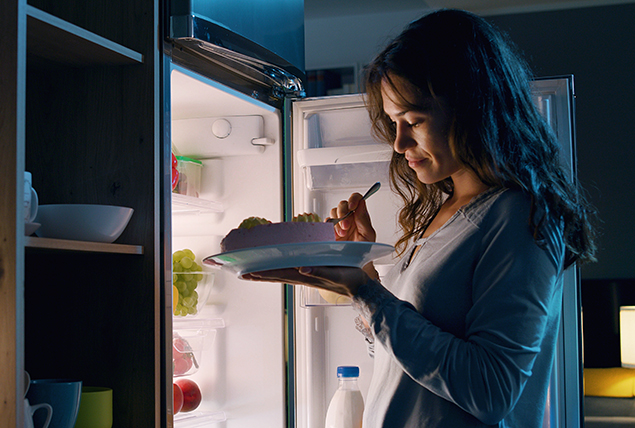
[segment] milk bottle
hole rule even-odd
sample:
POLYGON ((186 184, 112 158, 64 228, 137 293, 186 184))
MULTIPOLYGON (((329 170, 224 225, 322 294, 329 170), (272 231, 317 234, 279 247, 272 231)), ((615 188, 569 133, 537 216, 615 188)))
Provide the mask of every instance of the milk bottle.
POLYGON ((328 407, 326 418, 325 428, 361 428, 364 405, 362 396, 358 386, 357 380, 359 376, 359 368, 355 366, 339 366, 337 369, 337 374, 339 381, 339 385, 328 407))

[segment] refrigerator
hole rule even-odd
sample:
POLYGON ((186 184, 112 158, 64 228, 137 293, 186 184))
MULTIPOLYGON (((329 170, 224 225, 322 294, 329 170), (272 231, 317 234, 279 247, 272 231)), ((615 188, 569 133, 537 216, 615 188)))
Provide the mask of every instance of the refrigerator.
MULTIPOLYGON (((378 180, 383 187, 367 201, 379 243, 395 243, 397 200, 389 189, 388 170, 391 148, 373 140, 362 94, 315 98, 303 97, 303 58, 290 60, 295 53, 265 48, 266 39, 251 45, 243 27, 203 19, 192 2, 189 8, 171 7, 186 15, 172 16, 165 45, 166 134, 172 150, 180 159, 179 169, 193 187, 172 193, 170 238, 170 253, 190 249, 203 270, 197 283, 196 313, 166 317, 165 326, 172 334, 172 355, 165 355, 175 380, 190 379, 198 385, 203 399, 194 411, 176 413, 168 406, 167 425, 179 428, 208 427, 246 428, 257 427, 323 428, 328 404, 337 386, 336 369, 340 364, 360 367, 359 386, 365 398, 374 366, 362 336, 354 329, 355 312, 348 302, 328 303, 314 289, 275 283, 260 283, 240 280, 234 272, 202 263, 204 258, 220 253, 220 240, 244 219, 255 215, 277 223, 307 211, 326 218, 331 208, 354 192, 362 193, 378 180), (183 367, 176 364, 184 354, 191 361, 183 367)), ((579 278, 574 268, 566 272, 561 329, 544 427, 569 428, 581 426, 582 402, 579 278)), ((535 102, 556 131, 563 148, 563 161, 575 179, 573 77, 566 76, 534 81, 535 102)), ((381 277, 395 262, 393 252, 375 260, 381 277)), ((170 271, 166 277, 178 282, 180 273, 170 271)), ((167 313, 172 313, 170 290, 166 299, 167 313)))

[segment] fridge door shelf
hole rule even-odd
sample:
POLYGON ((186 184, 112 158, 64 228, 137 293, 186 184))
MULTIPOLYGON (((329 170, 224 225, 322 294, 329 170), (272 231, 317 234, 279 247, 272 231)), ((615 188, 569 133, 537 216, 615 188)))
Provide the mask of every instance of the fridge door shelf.
POLYGON ((205 427, 211 424, 222 422, 226 421, 226 414, 222 411, 218 411, 216 412, 202 412, 180 413, 174 416, 174 424, 176 428, 192 428, 205 427))
POLYGON ((173 318, 173 330, 177 331, 186 330, 214 330, 225 327, 225 321, 221 318, 193 319, 185 318, 173 318))
POLYGON ((377 162, 387 162, 391 160, 392 150, 388 145, 382 144, 366 144, 364 145, 330 147, 306 149, 297 151, 297 159, 300 166, 304 167, 309 166, 324 165, 377 162))
POLYGON ((306 187, 312 191, 324 191, 348 189, 353 189, 357 190, 367 188, 375 182, 380 181, 386 189, 389 182, 389 161, 385 162, 361 163, 353 163, 324 165, 308 166, 303 169, 306 187))
POLYGON ((295 117, 304 119, 296 122, 302 129, 296 138, 304 140, 308 148, 356 146, 370 144, 373 140, 370 130, 371 125, 368 113, 364 105, 363 97, 357 94, 322 98, 308 99, 294 105, 295 117))
POLYGON ((222 204, 216 201, 208 200, 190 196, 174 193, 172 193, 172 214, 195 214, 218 213, 223 212, 224 208, 222 204))
POLYGON ((297 160, 304 173, 306 186, 310 190, 323 190, 364 187, 375 181, 380 181, 387 185, 388 181, 389 164, 392 154, 392 150, 389 146, 382 144, 368 144, 364 145, 303 149, 297 152, 297 160))

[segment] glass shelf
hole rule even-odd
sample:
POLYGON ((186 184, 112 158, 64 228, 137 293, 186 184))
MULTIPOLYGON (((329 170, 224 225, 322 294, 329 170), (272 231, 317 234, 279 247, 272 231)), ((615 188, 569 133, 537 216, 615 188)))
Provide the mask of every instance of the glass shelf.
POLYGON ((180 194, 172 193, 172 213, 176 214, 181 213, 199 214, 206 213, 216 213, 223 212, 224 208, 222 204, 218 202, 180 194))
POLYGON ((206 427, 210 424, 212 424, 226 421, 226 414, 222 411, 218 411, 216 412, 203 412, 181 413, 174 416, 174 424, 176 428, 189 428, 206 427))

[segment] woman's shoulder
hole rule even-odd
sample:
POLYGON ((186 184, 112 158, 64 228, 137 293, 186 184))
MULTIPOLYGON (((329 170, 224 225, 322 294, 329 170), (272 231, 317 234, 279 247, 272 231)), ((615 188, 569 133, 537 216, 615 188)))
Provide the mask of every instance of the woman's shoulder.
POLYGON ((554 263, 561 268, 564 255, 563 227, 562 220, 547 214, 543 208, 534 205, 530 194, 519 189, 505 188, 501 188, 482 193, 482 197, 474 200, 474 204, 465 213, 467 219, 478 229, 484 245, 490 245, 494 242, 513 242, 514 250, 532 247, 527 246, 529 242, 535 243, 549 254, 554 263))
POLYGON ((526 224, 531 208, 531 198, 529 194, 518 189, 502 187, 491 188, 477 196, 466 206, 462 210, 465 216, 471 221, 478 224, 488 220, 494 220, 502 218, 513 218, 522 217, 526 224))
POLYGON ((538 225, 542 236, 552 235, 561 239, 562 231, 562 221, 546 213, 545 209, 532 203, 532 198, 530 194, 519 189, 509 188, 489 189, 471 202, 464 213, 468 221, 485 233, 498 233, 499 230, 503 229, 533 236, 535 231, 533 229, 538 225))

